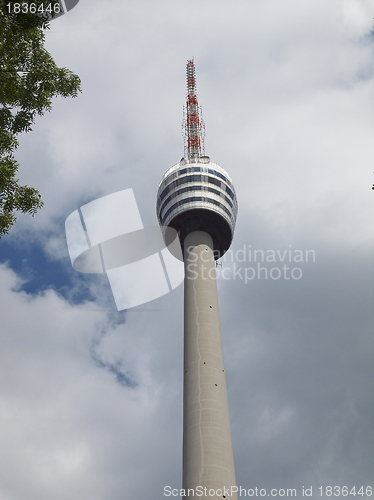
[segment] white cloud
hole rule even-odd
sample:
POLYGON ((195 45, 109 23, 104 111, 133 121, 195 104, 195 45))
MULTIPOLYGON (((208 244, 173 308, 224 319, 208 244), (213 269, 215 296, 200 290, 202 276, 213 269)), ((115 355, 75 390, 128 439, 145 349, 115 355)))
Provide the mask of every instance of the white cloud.
MULTIPOLYGON (((38 120, 33 132, 22 137, 19 152, 20 180, 41 189, 46 206, 34 219, 24 216, 6 240, 26 246, 39 241, 48 255, 60 262, 68 258, 63 225, 66 217, 84 203, 123 189, 133 188, 144 226, 156 224, 155 201, 158 183, 167 168, 178 161, 184 152, 180 129, 185 88, 185 61, 195 56, 199 97, 206 125, 206 153, 228 170, 238 191, 239 215, 233 246, 281 250, 287 247, 316 250, 316 262, 304 266, 301 281, 254 280, 246 286, 242 279, 218 282, 237 478, 242 486, 289 487, 328 482, 334 484, 370 482, 372 457, 368 437, 372 432, 372 261, 373 105, 373 1, 258 1, 124 2, 81 1, 72 11, 53 22, 46 44, 59 65, 67 66, 82 77, 83 94, 73 100, 56 100, 52 112, 38 120)), ((182 358, 183 300, 180 289, 128 314, 124 324, 102 308, 114 306, 108 289, 94 277, 89 284, 95 302, 73 306, 50 290, 35 298, 16 291, 17 277, 4 266, 1 271, 2 316, 1 355, 4 376, 1 383, 2 442, 0 496, 6 500, 65 498, 113 500, 124 497, 162 498, 162 485, 180 487, 181 467, 182 358), (125 378, 139 385, 124 387, 125 378)))
MULTIPOLYGON (((175 388, 180 386, 170 385, 170 393, 163 380, 165 374, 156 369, 159 353, 145 343, 158 344, 159 340, 150 334, 149 339, 130 318, 125 324, 115 326, 107 317, 105 312, 70 305, 51 290, 34 297, 16 291, 19 282, 13 272, 3 265, 0 270, 2 313, 1 358, 2 371, 0 400, 2 419, 0 438, 2 442, 0 496, 14 499, 29 498, 49 499, 116 498, 124 489, 133 495, 147 496, 157 487, 161 488, 159 482, 173 466, 173 456, 179 447, 173 444, 169 445, 170 455, 161 463, 158 458, 162 446, 169 433, 178 431, 178 425, 172 424, 164 417, 175 415, 175 388), (126 386, 120 374, 127 377, 134 386, 126 386), (149 477, 150 482, 144 485, 143 476, 149 477), (151 359, 152 352, 156 353, 156 361, 151 359)), ((177 360, 172 360, 172 366, 176 366, 177 360)))

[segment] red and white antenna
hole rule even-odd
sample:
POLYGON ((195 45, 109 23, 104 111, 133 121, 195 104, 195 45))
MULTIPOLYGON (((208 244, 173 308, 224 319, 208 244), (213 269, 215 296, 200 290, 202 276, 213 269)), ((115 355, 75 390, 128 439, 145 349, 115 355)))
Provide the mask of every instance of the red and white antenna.
POLYGON ((194 59, 187 61, 187 96, 186 105, 184 108, 183 128, 184 144, 184 156, 185 160, 191 162, 198 161, 199 157, 204 156, 204 146, 205 128, 202 116, 201 109, 198 104, 196 88, 195 71, 194 59))

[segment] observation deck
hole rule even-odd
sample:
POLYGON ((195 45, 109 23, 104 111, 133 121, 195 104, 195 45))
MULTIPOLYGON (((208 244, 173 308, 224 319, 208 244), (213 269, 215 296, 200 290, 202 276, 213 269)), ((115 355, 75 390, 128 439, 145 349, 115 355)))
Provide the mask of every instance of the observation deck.
POLYGON ((161 228, 171 227, 177 230, 183 248, 184 238, 192 231, 201 230, 210 234, 213 240, 215 260, 219 258, 228 250, 233 237, 238 208, 237 199, 231 178, 223 168, 210 160, 209 156, 201 156, 186 161, 183 157, 180 162, 168 169, 162 178, 158 189, 156 211, 161 228))

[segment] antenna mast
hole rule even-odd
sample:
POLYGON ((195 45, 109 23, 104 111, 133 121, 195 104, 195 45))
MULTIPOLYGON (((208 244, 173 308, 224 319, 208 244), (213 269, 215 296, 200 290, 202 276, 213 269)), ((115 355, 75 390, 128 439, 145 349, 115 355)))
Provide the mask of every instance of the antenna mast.
POLYGON ((202 116, 201 109, 198 104, 197 94, 196 89, 195 70, 194 60, 192 59, 187 61, 187 94, 186 105, 184 108, 183 128, 184 144, 184 157, 187 162, 198 162, 200 157, 204 155, 204 144, 205 128, 202 116))

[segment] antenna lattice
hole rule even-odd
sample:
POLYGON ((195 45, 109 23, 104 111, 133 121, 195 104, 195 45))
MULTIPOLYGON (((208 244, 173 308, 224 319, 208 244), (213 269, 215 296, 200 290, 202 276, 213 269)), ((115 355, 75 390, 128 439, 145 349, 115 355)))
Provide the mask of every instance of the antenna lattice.
POLYGON ((201 107, 199 107, 198 102, 196 88, 195 70, 194 59, 187 61, 187 94, 186 105, 184 108, 183 123, 182 127, 184 140, 184 157, 186 161, 192 162, 196 162, 199 158, 205 154, 204 148, 205 126, 202 117, 201 107))

